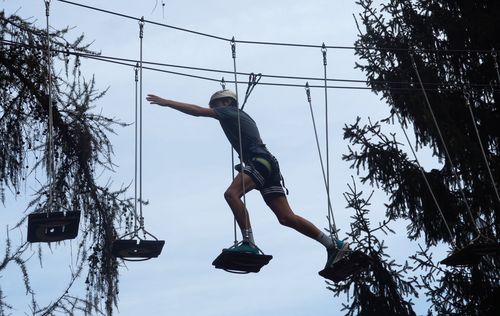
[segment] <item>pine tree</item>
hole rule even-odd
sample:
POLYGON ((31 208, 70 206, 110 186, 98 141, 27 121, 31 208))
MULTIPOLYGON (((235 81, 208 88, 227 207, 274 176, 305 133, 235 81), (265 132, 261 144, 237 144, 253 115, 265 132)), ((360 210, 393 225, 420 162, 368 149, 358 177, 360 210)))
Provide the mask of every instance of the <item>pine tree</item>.
MULTIPOLYGON (((115 226, 124 219, 128 219, 125 224, 129 225, 133 210, 133 202, 124 196, 125 189, 114 191, 109 187, 98 183, 95 175, 105 169, 113 171, 112 146, 107 135, 113 132, 113 127, 125 125, 114 119, 93 112, 93 103, 105 94, 97 90, 94 78, 86 81, 80 73, 80 54, 94 54, 81 36, 71 43, 66 40, 69 30, 51 30, 50 36, 30 22, 14 15, 8 17, 0 11, 0 86, 0 198, 3 203, 9 197, 5 189, 20 195, 24 184, 33 179, 34 175, 44 170, 47 176, 37 177, 41 184, 28 208, 28 212, 45 212, 54 208, 49 202, 50 183, 47 168, 50 158, 54 160, 54 178, 52 189, 57 206, 70 210, 80 210, 82 214, 80 240, 77 257, 77 268, 70 273, 71 279, 67 290, 80 281, 87 283, 87 296, 81 298, 71 296, 68 291, 57 296, 49 306, 39 306, 32 288, 25 260, 33 253, 25 244, 13 247, 7 236, 5 257, 0 263, 0 273, 10 264, 17 264, 21 269, 27 293, 33 297, 31 309, 34 314, 49 315, 82 311, 88 314, 112 314, 118 296, 118 261, 111 253, 112 242, 117 238, 115 226), (49 99, 53 100, 53 137, 54 147, 53 158, 49 154, 48 124, 49 99), (49 81, 52 83, 52 98, 47 95, 49 81), (51 59, 52 70, 48 71, 47 57, 51 59), (51 47, 51 56, 47 56, 48 39, 51 47), (81 275, 83 271, 89 271, 85 277, 81 275), (104 304, 104 310, 99 309, 104 304)), ((0 289, 0 314, 7 314, 11 308, 0 289)), ((26 225, 26 216, 20 220, 18 226, 26 225)), ((43 254, 44 245, 39 245, 39 252, 43 254)))
MULTIPOLYGON (((500 231, 499 213, 500 203, 495 188, 500 177, 499 128, 500 115, 497 103, 500 96, 500 77, 495 49, 500 48, 500 38, 496 32, 500 26, 499 1, 444 1, 440 0, 388 1, 376 6, 371 0, 360 0, 360 35, 355 47, 361 62, 356 66, 366 74, 369 86, 391 107, 388 119, 374 123, 364 123, 362 118, 345 127, 345 137, 351 144, 351 150, 344 157, 362 175, 362 182, 381 188, 388 196, 386 215, 388 219, 404 219, 408 224, 407 239, 412 240, 423 238, 425 246, 411 258, 420 274, 411 285, 422 290, 430 301, 429 314, 464 315, 489 315, 494 313, 494 300, 499 297, 500 271, 500 258, 496 255, 482 256, 478 262, 467 267, 447 267, 436 261, 432 254, 433 247, 441 243, 448 244, 450 250, 463 248, 474 241, 498 243, 500 231), (383 134, 381 126, 391 124, 413 129, 415 141, 409 148, 383 134), (406 153, 428 146, 443 165, 440 169, 424 170, 416 158, 406 153), (489 165, 494 181, 493 185, 488 170, 489 165)), ((373 298, 357 296, 359 302, 350 310, 369 303, 373 298)), ((358 288, 364 283, 361 275, 352 281, 358 288)))

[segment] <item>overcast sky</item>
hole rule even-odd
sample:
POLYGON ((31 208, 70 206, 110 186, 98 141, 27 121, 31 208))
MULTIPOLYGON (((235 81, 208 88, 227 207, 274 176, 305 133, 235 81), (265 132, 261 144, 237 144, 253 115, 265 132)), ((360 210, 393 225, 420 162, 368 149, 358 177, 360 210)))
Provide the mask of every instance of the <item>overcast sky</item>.
MULTIPOLYGON (((211 263, 223 248, 230 246, 233 240, 233 219, 222 195, 231 180, 231 157, 229 145, 216 120, 189 117, 173 110, 143 102, 143 195, 150 203, 144 210, 146 230, 167 242, 159 258, 139 263, 129 263, 121 269, 119 315, 274 315, 337 315, 345 296, 334 298, 317 272, 323 268, 327 254, 320 244, 280 225, 256 192, 249 193, 247 200, 257 244, 265 253, 273 255, 274 259, 257 274, 237 275, 214 269, 211 263)), ((79 3, 196 31, 239 40, 281 42, 336 46, 352 46, 358 33, 353 17, 359 10, 354 1, 340 0, 235 1, 167 0, 163 11, 160 0, 132 1, 119 0, 97 1, 83 0, 79 3)), ((264 141, 278 159, 290 193, 289 201, 296 213, 307 218, 321 228, 327 227, 326 196, 304 88, 258 85, 244 108, 257 121, 264 141)), ((387 116, 389 108, 368 90, 330 89, 328 95, 330 134, 331 193, 336 221, 342 238, 349 227, 351 211, 345 209, 346 204, 342 195, 355 172, 341 158, 348 145, 342 138, 342 126, 355 121, 357 116, 370 117, 374 120, 387 116)), ((51 0, 50 23, 53 28, 72 27, 70 39, 84 33, 92 49, 105 55, 133 59, 139 59, 139 27, 136 21, 51 0)), ((146 61, 231 71, 233 66, 229 42, 149 24, 144 27, 143 55, 146 61)), ((237 44, 237 71, 290 76, 323 77, 322 50, 314 48, 237 44)), ((84 59, 81 68, 88 79, 93 73, 101 90, 109 88, 107 95, 97 102, 95 110, 129 123, 134 121, 134 73, 132 68, 84 59)), ((154 93, 164 97, 206 106, 210 95, 221 87, 217 82, 144 70, 143 94, 154 93)), ((58 295, 70 276, 66 271, 71 264, 68 252, 77 242, 67 242, 51 254, 47 246, 43 268, 38 265, 35 256, 29 263, 34 276, 32 285, 43 304, 58 295)), ((116 174, 101 176, 103 184, 111 177, 115 188, 132 182, 134 166, 134 129, 132 125, 111 136, 115 149, 116 174)), ((328 78, 364 79, 364 75, 354 67, 357 60, 352 49, 328 49, 328 78)), ((45 28, 45 9, 43 0, 6 0, 1 3, 6 12, 30 18, 41 28, 45 28)), ((2 276, 2 289, 7 300, 15 306, 17 314, 28 310, 29 299, 21 288, 9 285, 19 281, 18 269, 10 268, 8 275, 2 276)), ((390 253, 403 260, 415 245, 409 245, 404 234, 405 222, 392 227, 399 233, 388 241, 390 253)), ((324 89, 314 88, 311 93, 321 140, 325 141, 324 89)), ((12 226, 25 207, 21 198, 17 203, 7 202, 1 221, 12 226)), ((372 205, 372 219, 375 224, 384 216, 383 195, 376 193, 372 205)), ((197 72, 198 75, 233 80, 232 74, 197 72)), ((25 189, 28 196, 38 187, 34 185, 25 189)), ((304 85, 306 81, 274 80, 304 85)), ((240 96, 247 88, 242 83, 239 87, 240 96)), ((24 232, 15 231, 10 234, 22 236, 24 232)), ((240 75, 239 80, 246 82, 248 78, 240 75)), ((347 85, 333 81, 330 85, 347 85)), ((309 83, 321 85, 321 80, 309 83)))

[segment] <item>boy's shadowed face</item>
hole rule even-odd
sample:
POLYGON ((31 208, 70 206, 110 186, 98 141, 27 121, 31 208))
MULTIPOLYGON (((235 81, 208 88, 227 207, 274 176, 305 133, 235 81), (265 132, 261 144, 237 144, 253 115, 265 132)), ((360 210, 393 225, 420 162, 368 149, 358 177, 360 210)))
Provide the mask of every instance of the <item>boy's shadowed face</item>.
POLYGON ((228 106, 232 104, 233 100, 231 98, 227 97, 228 98, 223 98, 217 99, 212 101, 210 106, 211 108, 215 108, 224 106, 228 106))

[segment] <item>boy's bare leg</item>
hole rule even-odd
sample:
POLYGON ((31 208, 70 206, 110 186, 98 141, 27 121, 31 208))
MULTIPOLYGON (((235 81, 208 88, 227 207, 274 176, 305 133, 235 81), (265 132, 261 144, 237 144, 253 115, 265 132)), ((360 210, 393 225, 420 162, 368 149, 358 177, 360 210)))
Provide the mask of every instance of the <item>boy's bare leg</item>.
POLYGON ((243 195, 243 190, 242 179, 244 184, 245 192, 246 193, 254 189, 256 186, 254 182, 251 177, 246 174, 240 172, 234 179, 224 194, 224 196, 233 213, 236 220, 243 233, 243 231, 251 229, 251 225, 248 212, 241 198, 243 195))
POLYGON ((280 223, 285 226, 290 227, 303 234, 315 240, 317 240, 321 233, 321 231, 313 224, 309 221, 293 212, 285 196, 273 196, 264 198, 266 203, 274 213, 277 217, 280 223))

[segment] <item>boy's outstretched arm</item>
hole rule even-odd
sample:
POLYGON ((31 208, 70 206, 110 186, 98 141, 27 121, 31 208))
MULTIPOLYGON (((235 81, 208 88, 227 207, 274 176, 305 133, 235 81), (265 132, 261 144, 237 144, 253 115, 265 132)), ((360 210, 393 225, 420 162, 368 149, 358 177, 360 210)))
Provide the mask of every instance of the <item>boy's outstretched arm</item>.
POLYGON ((157 104, 157 105, 169 107, 189 115, 196 116, 211 117, 216 119, 218 118, 216 113, 213 109, 209 108, 201 107, 197 105, 180 102, 172 100, 165 99, 158 96, 151 94, 147 94, 146 100, 153 104, 157 104))

